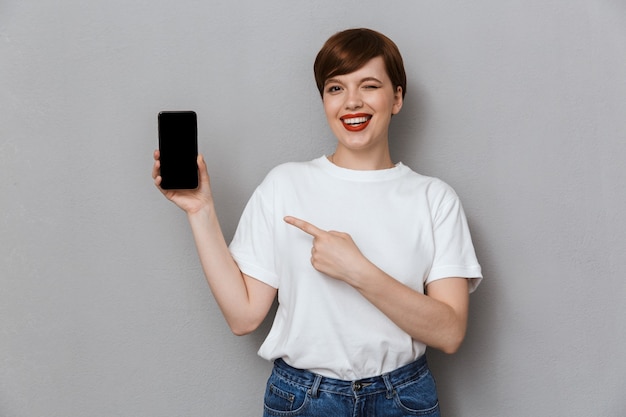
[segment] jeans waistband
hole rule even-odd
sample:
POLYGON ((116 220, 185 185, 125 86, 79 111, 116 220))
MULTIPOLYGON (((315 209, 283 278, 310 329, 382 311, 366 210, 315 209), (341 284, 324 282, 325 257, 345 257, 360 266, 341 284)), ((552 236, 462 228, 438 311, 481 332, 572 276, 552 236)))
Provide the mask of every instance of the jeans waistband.
POLYGON ((356 395, 367 395, 387 391, 389 396, 393 392, 393 388, 416 379, 423 373, 428 371, 428 367, 425 354, 415 361, 383 375, 371 377, 353 381, 347 381, 326 377, 312 372, 291 367, 280 358, 275 360, 274 365, 274 372, 286 379, 294 383, 310 388, 312 396, 316 397, 319 391, 325 391, 353 396, 356 395))

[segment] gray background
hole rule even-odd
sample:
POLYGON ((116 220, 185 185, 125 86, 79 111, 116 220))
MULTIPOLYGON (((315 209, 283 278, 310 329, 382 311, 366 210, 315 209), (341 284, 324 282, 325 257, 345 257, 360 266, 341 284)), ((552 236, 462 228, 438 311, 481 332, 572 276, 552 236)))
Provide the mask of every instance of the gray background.
POLYGON ((269 325, 242 339, 229 333, 203 278, 184 214, 158 194, 150 176, 152 150, 157 146, 156 113, 164 109, 194 109, 199 113, 200 148, 207 158, 224 231, 229 241, 248 196, 270 168, 284 161, 311 159, 333 150, 334 139, 328 130, 312 75, 312 60, 328 35, 348 27, 367 26, 388 34, 403 51, 409 79, 407 100, 392 129, 393 156, 424 174, 440 177, 452 185, 462 197, 486 279, 472 298, 469 334, 461 350, 451 357, 432 351, 430 359, 439 384, 443 412, 446 417, 599 416, 622 417, 626 411, 626 289, 625 270, 626 90, 626 2, 616 0, 486 1, 221 1, 169 0, 32 1, 4 0, 0 7, 0 417, 221 416, 260 416, 262 394, 270 365, 255 355, 269 325))

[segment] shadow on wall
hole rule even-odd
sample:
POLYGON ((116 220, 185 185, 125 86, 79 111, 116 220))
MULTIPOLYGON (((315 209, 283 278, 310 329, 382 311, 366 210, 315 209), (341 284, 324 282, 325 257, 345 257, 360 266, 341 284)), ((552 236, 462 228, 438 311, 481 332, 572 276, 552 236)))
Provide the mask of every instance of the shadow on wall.
POLYGON ((405 97, 402 110, 398 115, 393 116, 394 118, 390 126, 390 150, 392 158, 395 162, 401 161, 419 172, 415 167, 415 163, 420 155, 419 148, 422 141, 424 129, 424 123, 427 118, 426 111, 425 98, 416 87, 412 87, 405 97))

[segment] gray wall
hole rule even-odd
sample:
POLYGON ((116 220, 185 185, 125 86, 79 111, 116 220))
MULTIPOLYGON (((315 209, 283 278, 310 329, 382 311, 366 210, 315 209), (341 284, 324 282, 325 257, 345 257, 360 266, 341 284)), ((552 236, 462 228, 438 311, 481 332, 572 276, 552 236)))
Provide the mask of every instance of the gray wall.
POLYGON ((194 109, 199 113, 200 149, 207 157, 224 230, 229 240, 249 194, 270 168, 284 161, 310 159, 332 151, 334 142, 326 124, 311 73, 313 57, 326 38, 339 29, 366 25, 390 35, 402 49, 409 75, 409 89, 404 110, 393 122, 393 156, 425 174, 441 177, 455 187, 464 202, 486 279, 472 298, 469 334, 460 352, 450 357, 433 351, 429 357, 438 380, 445 417, 599 416, 622 417, 626 409, 626 310, 624 188, 626 177, 626 2, 614 0, 488 1, 239 1, 30 1, 4 0, 0 8, 0 417, 258 416, 269 365, 255 355, 269 325, 242 339, 230 334, 202 276, 184 214, 161 197, 150 179, 151 154, 156 145, 156 113, 163 109, 194 109))

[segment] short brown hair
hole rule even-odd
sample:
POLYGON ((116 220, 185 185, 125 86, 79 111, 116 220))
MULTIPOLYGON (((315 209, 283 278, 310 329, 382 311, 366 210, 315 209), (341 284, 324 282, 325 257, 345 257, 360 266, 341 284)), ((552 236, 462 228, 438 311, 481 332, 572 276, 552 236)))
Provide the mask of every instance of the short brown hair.
POLYGON ((402 89, 402 97, 406 92, 406 75, 401 55, 398 48, 394 42, 384 35, 371 29, 357 28, 339 32, 329 38, 317 55, 314 65, 314 73, 317 87, 322 97, 326 80, 335 76, 348 74, 359 69, 372 59, 381 56, 384 61, 387 73, 396 89, 399 85, 402 89))

